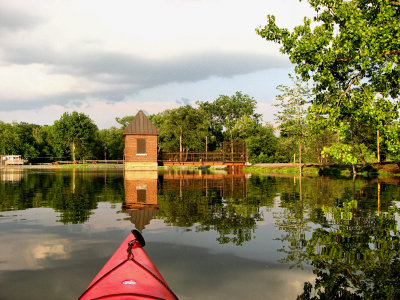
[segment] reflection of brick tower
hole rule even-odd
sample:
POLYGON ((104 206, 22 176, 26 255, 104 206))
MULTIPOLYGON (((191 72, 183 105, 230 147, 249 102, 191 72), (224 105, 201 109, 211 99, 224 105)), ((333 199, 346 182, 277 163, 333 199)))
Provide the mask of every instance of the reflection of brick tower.
POLYGON ((124 154, 125 158, 125 170, 157 170, 158 163, 157 162, 157 137, 159 133, 155 126, 150 121, 143 112, 140 110, 124 131, 125 141, 125 150, 124 154))
POLYGON ((142 231, 156 215, 158 210, 157 199, 157 180, 158 176, 157 171, 125 171, 124 181, 125 185, 125 197, 124 210, 128 212, 131 217, 131 221, 139 231, 142 231))

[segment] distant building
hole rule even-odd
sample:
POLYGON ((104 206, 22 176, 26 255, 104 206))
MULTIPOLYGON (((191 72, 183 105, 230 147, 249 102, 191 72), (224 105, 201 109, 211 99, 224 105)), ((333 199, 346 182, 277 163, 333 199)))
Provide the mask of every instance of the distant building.
POLYGON ((124 132, 125 141, 124 160, 126 170, 157 170, 158 163, 157 160, 157 137, 159 133, 155 126, 150 121, 143 112, 141 109, 126 128, 124 132))
POLYGON ((1 157, 0 155, 1 165, 23 165, 26 161, 20 156, 22 155, 2 155, 1 157))

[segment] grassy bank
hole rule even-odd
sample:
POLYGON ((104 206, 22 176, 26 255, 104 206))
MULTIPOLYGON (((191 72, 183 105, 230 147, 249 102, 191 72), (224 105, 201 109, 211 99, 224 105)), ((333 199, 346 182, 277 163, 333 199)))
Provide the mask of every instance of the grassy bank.
MULTIPOLYGON (((287 166, 287 164, 283 164, 282 166, 279 166, 279 164, 272 164, 275 166, 262 166, 256 165, 248 167, 243 169, 245 172, 257 174, 277 174, 298 175, 299 173, 299 167, 297 166, 287 166)), ((315 167, 303 167, 302 172, 303 175, 308 176, 318 176, 319 174, 319 169, 315 167)))
MULTIPOLYGON (((314 165, 308 164, 303 166, 302 170, 302 174, 306 176, 323 176, 346 177, 353 177, 352 167, 347 165, 314 165)), ((381 177, 400 177, 400 167, 398 163, 387 163, 383 164, 372 164, 365 166, 357 166, 356 168, 357 176, 361 176, 370 178, 381 177)), ((256 164, 244 169, 245 172, 257 174, 276 174, 299 175, 299 168, 298 164, 256 164)))
POLYGON ((68 169, 72 169, 76 168, 81 169, 122 169, 124 168, 124 164, 74 164, 70 164, 66 165, 59 165, 59 167, 60 167, 68 169))

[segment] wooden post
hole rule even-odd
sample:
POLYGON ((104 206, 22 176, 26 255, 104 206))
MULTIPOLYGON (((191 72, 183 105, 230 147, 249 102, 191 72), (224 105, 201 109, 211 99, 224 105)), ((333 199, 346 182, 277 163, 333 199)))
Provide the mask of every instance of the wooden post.
POLYGON ((378 163, 380 163, 380 145, 379 134, 379 130, 377 130, 377 153, 378 163))
POLYGON ((180 162, 182 162, 182 135, 180 135, 180 162))
POLYGON ((72 145, 73 162, 75 163, 76 159, 75 158, 75 143, 73 140, 72 145))
POLYGON ((302 175, 302 169, 301 165, 302 161, 302 138, 300 135, 299 144, 299 174, 301 178, 302 175))
POLYGON ((206 162, 208 159, 208 136, 206 136, 206 146, 205 144, 206 152, 206 162))

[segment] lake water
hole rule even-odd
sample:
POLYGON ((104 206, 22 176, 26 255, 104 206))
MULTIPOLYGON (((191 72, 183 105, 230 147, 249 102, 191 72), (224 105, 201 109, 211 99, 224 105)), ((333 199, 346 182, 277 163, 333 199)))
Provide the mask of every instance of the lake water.
POLYGON ((296 299, 299 295, 305 299, 315 296, 331 298, 340 296, 372 298, 400 298, 399 218, 400 180, 307 178, 256 176, 242 173, 233 174, 172 171, 164 173, 150 172, 124 172, 120 170, 63 170, 0 169, 0 299, 77 299, 105 263, 132 229, 136 228, 141 231, 146 241, 145 249, 170 286, 180 299, 296 299))

